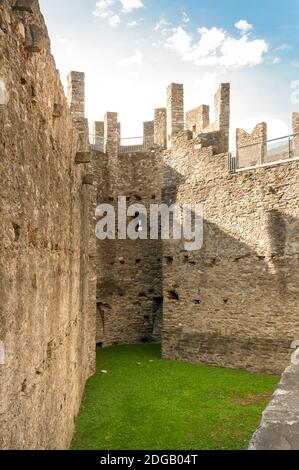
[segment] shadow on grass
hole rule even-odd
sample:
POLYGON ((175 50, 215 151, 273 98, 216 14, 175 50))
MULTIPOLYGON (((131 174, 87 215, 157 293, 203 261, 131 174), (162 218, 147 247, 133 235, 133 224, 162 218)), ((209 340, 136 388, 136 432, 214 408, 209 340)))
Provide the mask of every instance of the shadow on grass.
POLYGON ((141 345, 119 346, 97 351, 97 374, 88 381, 71 449, 78 450, 223 450, 246 449, 251 438, 278 382, 278 377, 184 363, 180 362, 161 360, 160 345, 141 345))

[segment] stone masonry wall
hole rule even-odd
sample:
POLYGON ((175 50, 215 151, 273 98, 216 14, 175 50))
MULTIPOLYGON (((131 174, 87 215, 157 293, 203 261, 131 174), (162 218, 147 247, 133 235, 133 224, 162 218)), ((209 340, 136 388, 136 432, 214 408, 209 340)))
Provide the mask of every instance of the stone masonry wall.
POLYGON ((199 252, 186 252, 181 243, 165 241, 163 249, 163 281, 164 301, 162 347, 164 358, 201 362, 217 366, 237 368, 270 373, 280 373, 288 363, 291 342, 299 337, 299 298, 298 294, 299 276, 298 262, 299 252, 299 217, 298 212, 299 178, 299 162, 295 161, 280 165, 232 174, 227 172, 227 155, 213 155, 213 148, 198 150, 197 141, 184 133, 174 140, 172 149, 165 153, 164 168, 163 202, 204 203, 204 246, 199 252))
POLYGON ((176 84, 172 83, 167 90, 167 144, 169 149, 171 147, 173 138, 176 134, 184 129, 184 88, 182 84, 176 84))
MULTIPOLYGON (((117 240, 110 240, 98 241, 97 318, 97 343, 105 347, 115 344, 123 344, 144 341, 158 340, 160 336, 162 317, 162 247, 161 242, 148 240, 117 240), (101 270, 101 266, 106 266, 105 270, 101 270)), ((162 157, 158 151, 148 151, 148 152, 128 153, 116 155, 96 153, 94 162, 95 174, 98 189, 97 204, 106 203, 113 205, 117 214, 118 196, 126 196, 127 207, 132 204, 142 204, 147 208, 153 203, 159 203, 161 199, 161 168, 162 157)), ((128 224, 135 217, 127 217, 128 224)))
POLYGON ((63 449, 69 446, 86 379, 94 373, 95 365, 95 245, 91 214, 94 203, 93 187, 87 184, 85 164, 74 164, 81 145, 50 50, 48 35, 37 1, 17 1, 1 0, 0 5, 0 81, 5 87, 5 97, 0 106, 0 172, 1 178, 0 201, 1 236, 0 253, 0 340, 4 343, 6 355, 5 365, 0 365, 0 449, 63 449))
POLYGON ((154 143, 162 148, 166 148, 167 146, 167 109, 165 108, 157 108, 156 110, 155 108, 154 129, 154 143))
POLYGON ((285 369, 278 387, 274 394, 270 403, 263 414, 261 422, 250 443, 249 450, 274 450, 278 451, 299 450, 299 365, 291 364, 285 369))

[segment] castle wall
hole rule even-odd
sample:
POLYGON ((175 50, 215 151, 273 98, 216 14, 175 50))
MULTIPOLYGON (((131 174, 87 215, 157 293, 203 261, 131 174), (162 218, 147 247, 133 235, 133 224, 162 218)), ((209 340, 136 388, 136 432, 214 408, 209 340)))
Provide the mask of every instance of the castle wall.
POLYGON ((143 123, 143 142, 147 147, 148 148, 153 147, 154 143, 154 121, 147 121, 143 123))
POLYGON ((172 83, 167 90, 167 144, 169 149, 172 145, 172 141, 176 134, 184 129, 184 88, 182 84, 176 84, 172 83))
POLYGON ((91 215, 94 209, 94 191, 86 175, 86 165, 75 162, 83 145, 74 124, 51 53, 46 29, 37 2, 1 0, 0 5, 0 81, 5 87, 5 99, 0 102, 0 173, 1 177, 0 200, 1 235, 0 254, 0 339, 5 344, 5 364, 0 365, 0 449, 61 449, 69 446, 86 379, 95 371, 95 253, 94 232, 91 215), (17 8, 11 8, 16 2, 17 8))
MULTIPOLYGON (((118 239, 119 231, 115 240, 98 241, 97 255, 98 263, 97 296, 97 343, 105 347, 115 344, 133 343, 143 341, 158 340, 160 336, 162 317, 162 241, 118 239), (101 266, 106 266, 105 270, 101 270, 101 266)), ((97 196, 98 204, 105 203, 113 205, 117 214, 118 196, 127 196, 127 206, 134 204, 143 204, 148 210, 151 204, 161 202, 161 161, 161 155, 155 151, 143 152, 119 154, 96 154, 94 164, 98 191, 97 196)), ((134 217, 127 217, 127 223, 132 222, 134 217)))
POLYGON ((158 146, 165 148, 167 147, 167 109, 165 108, 157 108, 156 110, 155 108, 154 129, 154 143, 158 146))
POLYGON ((299 275, 298 265, 299 247, 299 229, 298 205, 299 183, 298 160, 281 165, 233 174, 227 172, 227 155, 213 155, 212 147, 196 151, 198 141, 183 133, 174 140, 172 149, 165 153, 163 202, 204 203, 204 246, 200 252, 186 252, 183 245, 177 242, 164 242, 163 253, 164 310, 163 315, 163 357, 226 367, 239 368, 256 371, 280 373, 288 363, 291 342, 299 337, 299 299, 298 295, 299 275))
POLYGON ((191 110, 186 113, 186 122, 189 126, 189 130, 191 130, 196 133, 203 132, 209 125, 209 106, 206 105, 202 105, 198 107, 191 110))

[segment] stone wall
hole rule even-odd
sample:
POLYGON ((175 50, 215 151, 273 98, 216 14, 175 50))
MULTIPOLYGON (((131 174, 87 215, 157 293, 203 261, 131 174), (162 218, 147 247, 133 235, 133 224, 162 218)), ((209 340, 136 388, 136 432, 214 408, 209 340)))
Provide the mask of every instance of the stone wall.
POLYGON ((291 364, 284 372, 278 387, 274 394, 270 403, 264 412, 261 422, 250 443, 249 450, 274 450, 278 451, 299 450, 299 365, 291 364))
POLYGON ((195 134, 198 133, 203 132, 209 125, 209 106, 205 105, 201 105, 201 106, 191 110, 186 113, 186 122, 189 128, 189 130, 192 130, 195 134))
POLYGON ((183 84, 178 84, 172 83, 167 90, 167 144, 170 149, 172 141, 176 134, 184 129, 184 89, 183 84))
POLYGON ((162 148, 166 148, 167 146, 167 109, 165 108, 157 108, 156 110, 155 108, 154 129, 154 143, 162 148))
MULTIPOLYGON (((140 239, 140 240, 118 239, 121 235, 118 230, 115 240, 97 241, 97 247, 98 277, 97 282, 97 344, 106 347, 114 344, 156 340, 160 338, 160 334, 162 318, 162 249, 161 242, 140 239)), ((159 149, 142 152, 119 153, 118 143, 118 118, 117 113, 108 112, 105 118, 105 153, 95 152, 93 165, 97 189, 97 204, 111 204, 118 215, 118 199, 121 195, 126 197, 126 205, 142 204, 147 208, 153 203, 159 203, 161 199, 162 175, 162 158, 159 149)), ((133 217, 127 217, 127 223, 132 222, 133 217)), ((151 123, 149 132, 153 132, 153 123, 151 123)), ((150 227, 145 227, 146 235, 150 227)), ((136 214, 140 211, 136 206, 136 214)))
POLYGON ((85 164, 75 164, 76 158, 82 149, 81 142, 73 121, 51 53, 47 32, 37 1, 17 1, 1 0, 0 5, 0 82, 5 85, 5 97, 0 106, 0 170, 1 178, 0 201, 1 234, 0 255, 0 340, 4 342, 6 357, 5 365, 0 365, 0 449, 61 449, 69 446, 86 379, 95 371, 95 254, 94 231, 91 215, 94 210, 94 192, 87 179, 85 164))
POLYGON ((150 148, 154 146, 154 121, 147 121, 143 123, 143 141, 144 145, 148 148, 150 148))
POLYGON ((299 337, 299 310, 298 283, 299 229, 298 205, 299 183, 298 160, 281 165, 233 174, 227 172, 227 155, 213 155, 213 148, 200 149, 197 139, 192 140, 191 135, 185 132, 177 135, 171 150, 165 153, 163 198, 164 202, 204 203, 204 246, 200 252, 186 252, 181 243, 165 241, 163 249, 163 289, 164 293, 163 332, 163 357, 263 372, 280 373, 288 363, 291 342, 299 337))

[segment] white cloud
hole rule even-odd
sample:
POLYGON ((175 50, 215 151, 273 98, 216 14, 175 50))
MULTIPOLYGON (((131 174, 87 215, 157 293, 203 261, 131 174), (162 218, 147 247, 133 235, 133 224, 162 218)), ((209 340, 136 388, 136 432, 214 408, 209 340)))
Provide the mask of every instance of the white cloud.
POLYGON ((99 0, 96 4, 92 15, 103 20, 104 20, 112 27, 118 27, 122 20, 120 14, 122 13, 126 14, 130 13, 136 9, 143 8, 144 6, 141 0, 99 0))
POLYGON ((253 28, 253 26, 246 20, 239 20, 236 24, 235 22, 235 27, 240 30, 242 34, 246 34, 250 32, 253 28))
POLYGON ((185 12, 183 12, 182 15, 182 19, 183 23, 187 24, 188 23, 190 22, 190 19, 187 13, 185 12))
POLYGON ((292 50, 292 46, 289 45, 285 43, 283 44, 282 44, 274 50, 277 51, 281 51, 292 50))
POLYGON ((98 1, 92 14, 96 17, 106 21, 110 26, 115 28, 116 27, 121 23, 121 20, 118 14, 112 9, 111 9, 115 4, 115 0, 102 0, 98 1))
POLYGON ((277 64, 281 63, 281 58, 279 57, 274 57, 270 59, 269 62, 269 63, 273 65, 277 65, 277 64))
POLYGON ((176 28, 173 28, 168 36, 164 45, 167 48, 177 51, 181 56, 184 61, 188 61, 198 66, 210 66, 235 69, 245 67, 258 65, 264 61, 264 55, 268 52, 269 46, 264 39, 260 39, 252 40, 246 35, 236 39, 224 30, 216 27, 210 29, 203 27, 197 29, 200 37, 196 43, 193 38, 182 26, 176 28))
POLYGON ((139 26, 143 21, 143 18, 138 19, 140 20, 134 20, 130 22, 128 22, 127 26, 131 28, 139 26))
POLYGON ((173 29, 172 31, 172 35, 167 38, 165 45, 165 47, 172 49, 180 53, 183 57, 184 58, 187 53, 191 50, 192 38, 183 28, 179 26, 179 27, 173 29))
POLYGON ((171 23, 170 23, 166 20, 164 19, 166 18, 161 17, 157 23, 155 24, 154 29, 157 31, 163 28, 163 27, 171 25, 171 23))
POLYGON ((136 9, 143 8, 144 8, 144 6, 141 0, 120 0, 121 3, 123 8, 123 12, 125 13, 129 13, 136 9))
POLYGON ((112 14, 113 14, 111 10, 110 9, 111 6, 115 4, 115 0, 101 0, 96 3, 95 9, 93 12, 93 14, 95 17, 106 18, 112 14))
POLYGON ((292 67, 299 68, 299 59, 297 62, 296 60, 291 63, 292 67))
POLYGON ((116 64, 121 67, 128 68, 134 65, 141 65, 143 62, 143 58, 144 54, 139 50, 136 50, 134 54, 130 57, 125 58, 121 60, 116 64))
POLYGON ((108 18, 108 24, 112 27, 117 27, 121 22, 121 20, 119 16, 120 15, 114 14, 112 15, 108 18))

